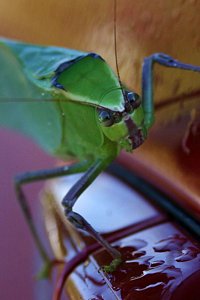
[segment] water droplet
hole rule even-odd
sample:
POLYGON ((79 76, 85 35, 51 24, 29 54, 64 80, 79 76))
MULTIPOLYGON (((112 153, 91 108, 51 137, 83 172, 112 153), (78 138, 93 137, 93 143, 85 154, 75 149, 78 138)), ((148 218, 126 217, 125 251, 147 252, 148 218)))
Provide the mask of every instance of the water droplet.
POLYGON ((138 251, 134 253, 133 252, 133 256, 132 259, 136 259, 141 257, 145 255, 146 253, 146 251, 138 251))
POLYGON ((135 291, 140 292, 149 291, 147 292, 152 294, 153 289, 156 289, 161 286, 162 289, 163 285, 163 282, 155 282, 157 283, 153 283, 146 286, 142 288, 135 288, 135 291))
POLYGON ((178 235, 174 235, 166 239, 164 239, 158 242, 154 248, 153 246, 154 251, 157 252, 163 252, 177 250, 182 250, 182 246, 186 243, 187 239, 178 235))
POLYGON ((165 261, 161 260, 159 261, 153 261, 150 266, 152 268, 158 267, 159 266, 165 263, 163 262, 165 261))
POLYGON ((182 253, 183 254, 176 258, 176 261, 179 262, 189 261, 197 257, 198 253, 199 255, 200 253, 199 249, 198 249, 194 247, 188 247, 188 248, 183 250, 182 253))
POLYGON ((138 250, 146 246, 147 246, 147 242, 141 239, 134 239, 133 242, 133 247, 138 250))

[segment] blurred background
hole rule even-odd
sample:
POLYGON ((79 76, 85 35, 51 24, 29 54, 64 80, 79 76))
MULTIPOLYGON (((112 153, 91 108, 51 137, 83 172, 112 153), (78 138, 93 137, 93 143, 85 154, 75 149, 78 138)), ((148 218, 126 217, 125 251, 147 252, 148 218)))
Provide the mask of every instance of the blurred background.
MULTIPOLYGON (((200 37, 199 33, 200 23, 200 1, 190 0, 170 0, 166 1, 158 0, 151 1, 117 0, 117 50, 121 80, 131 89, 140 92, 141 86, 141 68, 144 57, 156 52, 164 52, 182 61, 193 64, 200 65, 200 37)), ((0 6, 0 36, 37 44, 62 46, 79 50, 95 52, 99 54, 115 69, 114 39, 113 30, 114 19, 113 0, 62 0, 58 1, 52 0, 44 1, 32 0, 28 1, 24 0, 7 1, 2 0, 0 6)), ((14 299, 49 299, 45 296, 37 295, 41 285, 33 280, 37 268, 36 257, 33 244, 24 220, 15 200, 12 182, 12 178, 16 173, 50 167, 54 164, 54 159, 44 153, 30 141, 16 134, 0 130, 0 196, 1 200, 0 221, 0 298, 5 300, 14 299)), ((190 121, 191 111, 195 111, 196 116, 195 123, 199 124, 198 118, 200 74, 196 74, 175 70, 167 70, 156 66, 155 83, 155 102, 158 107, 174 98, 173 106, 167 107, 158 115, 156 124, 147 143, 130 158, 130 156, 120 159, 125 163, 132 158, 132 164, 139 163, 138 169, 141 174, 141 161, 148 166, 155 169, 158 175, 168 168, 164 175, 173 181, 175 175, 179 183, 185 181, 188 194, 193 188, 192 197, 194 201, 193 210, 200 214, 199 203, 197 199, 199 194, 199 161, 198 157, 199 139, 191 137, 189 141, 192 151, 189 156, 182 151, 181 142, 190 121), (182 102, 177 99, 181 99, 183 94, 186 100, 182 102), (163 138, 165 132, 167 138, 163 138)), ((39 210, 38 193, 42 185, 34 184, 34 186, 26 188, 36 218, 39 210)), ((44 288, 46 292, 49 286, 44 288)))

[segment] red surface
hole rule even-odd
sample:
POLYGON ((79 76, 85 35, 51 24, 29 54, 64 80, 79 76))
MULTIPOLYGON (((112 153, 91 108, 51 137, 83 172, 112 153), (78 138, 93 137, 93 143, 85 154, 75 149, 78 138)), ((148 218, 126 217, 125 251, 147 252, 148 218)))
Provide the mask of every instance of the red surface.
MULTIPOLYGON (((76 267, 75 271, 71 275, 71 279, 75 288, 71 291, 71 295, 80 294, 81 299, 102 300, 112 300, 116 299, 129 300, 135 299, 164 300, 187 300, 189 295, 190 300, 199 300, 199 289, 198 284, 200 277, 200 243, 195 239, 166 214, 148 202, 148 197, 146 198, 119 180, 106 174, 102 174, 78 201, 75 211, 80 213, 87 218, 95 228, 100 229, 113 244, 122 252, 123 262, 114 273, 108 274, 101 270, 102 266, 110 264, 111 258, 105 250, 99 250, 89 256, 88 260, 76 267), (104 202, 104 210, 99 209, 100 200, 104 202), (129 211, 129 213, 123 210, 124 203, 129 211), (84 202, 85 206, 81 205, 82 200, 86 200, 84 202), (99 226, 99 220, 101 223, 101 230, 99 226)), ((61 240, 65 238, 65 243, 67 254, 65 258, 68 263, 74 256, 77 263, 78 257, 82 258, 83 248, 86 250, 88 245, 94 244, 94 240, 83 234, 78 234, 79 238, 77 243, 77 232, 74 234, 67 235, 64 227, 62 232, 66 234, 61 234, 62 227, 58 225, 57 229, 61 240), (77 252, 81 253, 80 257, 77 252)), ((63 196, 64 191, 71 181, 68 177, 63 179, 50 186, 53 196, 54 194, 59 203, 63 196)), ((50 239, 55 238, 56 224, 53 231, 49 230, 49 235, 50 239)))
MULTIPOLYGON (((197 283, 200 277, 200 245, 195 245, 180 231, 171 223, 164 223, 150 228, 120 240, 116 243, 122 254, 125 261, 117 271, 112 274, 102 275, 107 284, 111 283, 111 288, 119 298, 128 300, 137 299, 137 300, 144 299, 158 300, 162 299, 188 299, 186 295, 190 289, 190 299, 197 300, 199 296, 199 289, 197 283), (196 281, 187 285, 187 279, 197 272, 199 277, 196 277, 196 281), (178 296, 177 287, 179 291, 180 298, 178 296), (175 292, 177 297, 173 298, 175 292), (193 287, 189 286, 193 283, 193 287)), ((99 266, 108 263, 110 258, 105 254, 100 253, 94 256, 99 266)))
MULTIPOLYGON (((45 168, 53 166, 53 159, 46 155, 31 142, 21 136, 1 130, 0 133, 0 196, 1 200, 0 221, 0 299, 5 300, 18 299, 39 300, 38 294, 41 290, 41 294, 48 291, 50 284, 46 284, 41 281, 36 281, 34 278, 41 266, 38 262, 38 255, 26 224, 15 198, 12 178, 18 173, 29 170, 45 168)), ((38 217, 35 212, 40 211, 39 206, 38 193, 42 185, 41 183, 31 185, 26 187, 26 191, 32 207, 34 216, 38 223, 38 217)), ((41 299, 48 299, 42 296, 41 299)))
MULTIPOLYGON (((200 244, 172 221, 168 222, 163 218, 153 219, 150 227, 148 220, 142 222, 141 227, 132 226, 132 235, 130 229, 119 232, 116 234, 111 233, 109 236, 110 240, 116 239, 114 245, 121 252, 124 261, 114 273, 108 274, 102 271, 101 267, 110 263, 112 259, 105 250, 100 250, 90 256, 86 263, 82 264, 75 269, 71 276, 73 283, 82 299, 89 300, 87 299, 98 300, 107 299, 112 300, 116 299, 129 300, 133 299, 138 300, 142 299, 157 300, 163 299, 167 300, 188 300, 199 300, 199 288, 198 284, 200 276, 200 244)), ((77 256, 77 247, 70 243, 70 239, 66 239, 67 253, 67 261, 73 256, 77 256)), ((87 245, 89 240, 82 236, 87 245)), ((72 296, 76 293, 73 291, 72 296)))

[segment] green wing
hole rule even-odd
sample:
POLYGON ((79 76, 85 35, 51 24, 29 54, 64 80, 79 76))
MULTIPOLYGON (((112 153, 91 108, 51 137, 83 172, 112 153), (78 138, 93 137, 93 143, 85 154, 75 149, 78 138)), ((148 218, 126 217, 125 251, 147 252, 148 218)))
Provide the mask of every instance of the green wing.
POLYGON ((40 101, 42 100, 52 99, 51 93, 46 89, 36 84, 31 80, 27 70, 25 70, 21 61, 17 55, 4 43, 0 43, 0 63, 1 67, 0 72, 0 126, 10 128, 29 136, 44 149, 51 153, 55 153, 60 146, 62 137, 62 132, 59 107, 57 103, 50 101, 40 101))
POLYGON ((55 75, 55 70, 63 63, 73 60, 81 56, 86 56, 87 53, 70 49, 63 48, 59 47, 47 46, 34 45, 6 39, 0 39, 0 47, 7 46, 23 65, 24 69, 33 77, 37 79, 47 78, 51 78, 55 75))
POLYGON ((59 92, 54 98, 54 92, 55 88, 52 84, 52 79, 55 74, 55 70, 63 63, 84 55, 84 53, 73 50, 55 47, 48 47, 31 45, 5 39, 0 39, 0 64, 1 68, 0 73, 0 127, 7 127, 20 132, 30 137, 45 150, 53 154, 59 153, 62 146, 63 138, 63 123, 61 109, 58 101, 53 100, 59 96, 59 92))

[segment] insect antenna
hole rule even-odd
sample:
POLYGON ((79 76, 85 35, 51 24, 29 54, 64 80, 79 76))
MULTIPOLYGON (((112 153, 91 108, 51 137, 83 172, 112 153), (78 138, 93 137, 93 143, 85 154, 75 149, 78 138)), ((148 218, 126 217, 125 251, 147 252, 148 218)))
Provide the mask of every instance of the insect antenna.
POLYGON ((120 86, 120 90, 121 88, 124 98, 125 102, 127 101, 127 97, 125 92, 124 91, 122 84, 121 78, 120 76, 118 60, 117 45, 117 0, 114 0, 114 25, 113 23, 114 27, 114 48, 115 58, 115 62, 117 74, 118 79, 120 86))

